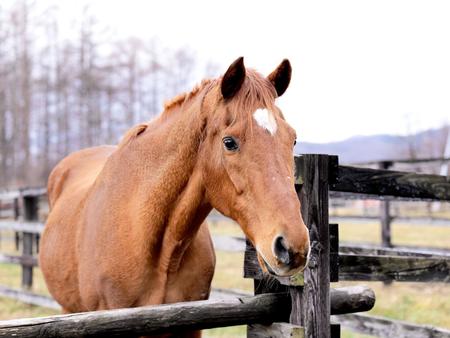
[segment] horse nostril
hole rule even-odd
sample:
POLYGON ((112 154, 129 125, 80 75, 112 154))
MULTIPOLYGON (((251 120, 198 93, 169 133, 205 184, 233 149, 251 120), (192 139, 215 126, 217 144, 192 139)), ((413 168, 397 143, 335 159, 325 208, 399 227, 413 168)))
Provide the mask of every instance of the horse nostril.
POLYGON ((291 256, 286 244, 285 240, 283 236, 279 236, 275 238, 274 243, 274 253, 277 259, 282 263, 286 265, 289 265, 291 261, 291 256))

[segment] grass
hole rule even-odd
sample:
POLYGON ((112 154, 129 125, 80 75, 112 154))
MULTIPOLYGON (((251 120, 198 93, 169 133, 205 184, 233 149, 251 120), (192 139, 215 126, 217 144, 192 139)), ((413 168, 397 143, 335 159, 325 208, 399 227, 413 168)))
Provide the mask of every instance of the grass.
MULTIPOLYGON (((393 283, 390 287, 378 282, 342 282, 332 286, 364 284, 374 289, 377 299, 374 309, 369 312, 371 314, 423 324, 433 325, 450 329, 450 285, 434 283, 393 283)), ((392 237, 395 244, 403 244, 433 247, 449 247, 450 241, 450 227, 408 225, 404 224, 394 224, 392 237)), ((213 281, 213 287, 242 289, 252 291, 252 281, 242 278, 243 253, 217 252, 217 262, 216 271, 213 281)), ((374 222, 366 224, 347 223, 340 225, 340 240, 349 241, 380 243, 380 226, 374 222)), ((0 319, 4 319, 28 317, 49 315, 55 313, 51 310, 27 305, 0 297, 0 319)), ((19 286, 20 278, 20 269, 15 266, 0 263, 0 285, 19 286)), ((205 330, 204 337, 246 337, 246 326, 235 327, 205 330)), ((235 224, 227 222, 218 222, 211 225, 211 231, 215 234, 241 236, 242 232, 235 224)), ((34 292, 47 293, 40 271, 36 268, 34 292)), ((362 338, 369 337, 343 330, 342 337, 349 338, 362 338)), ((6 250, 3 243, 2 251, 6 250)))
MULTIPOLYGON (((394 245, 409 245, 429 247, 445 247, 450 248, 450 226, 430 226, 410 225, 403 223, 393 223, 391 231, 392 233, 392 241, 394 245)), ((355 223, 345 223, 339 225, 339 236, 341 241, 361 242, 374 243, 378 244, 381 243, 381 232, 379 223, 374 222, 357 224, 355 223)))
MULTIPOLYGON (((16 265, 8 264, 0 264, 0 285, 11 287, 16 287, 14 288, 20 287, 21 275, 21 270, 20 266, 16 265)), ((32 292, 45 295, 49 295, 48 291, 43 278, 41 270, 39 268, 35 268, 33 274, 33 283, 32 292)))

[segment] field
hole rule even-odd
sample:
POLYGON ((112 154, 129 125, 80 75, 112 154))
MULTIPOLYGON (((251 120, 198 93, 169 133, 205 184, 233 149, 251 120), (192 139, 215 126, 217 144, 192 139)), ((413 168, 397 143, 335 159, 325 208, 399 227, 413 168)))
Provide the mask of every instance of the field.
MULTIPOLYGON (((374 289, 377 296, 376 304, 371 314, 418 323, 450 328, 450 285, 446 284, 393 283, 390 287, 378 282, 369 282, 363 283, 347 282, 334 285, 338 286, 360 284, 365 284, 374 289)), ((402 244, 444 247, 450 247, 450 226, 433 226, 429 227, 416 225, 394 224, 392 237, 394 244, 402 244)), ((252 291, 252 281, 241 278, 243 257, 243 253, 217 252, 217 264, 213 287, 242 289, 252 291)), ((345 241, 352 241, 374 243, 379 243, 379 225, 374 222, 366 224, 349 223, 340 225, 340 240, 345 241)), ((50 315, 56 311, 27 305, 18 302, 0 298, 0 319, 6 319, 50 315)), ((20 267, 11 265, 0 264, 0 285, 5 285, 17 287, 20 280, 20 267)), ((216 329, 205 331, 205 337, 245 337, 245 326, 237 327, 216 329)), ((213 234, 241 235, 240 229, 233 224, 225 222, 211 224, 213 234)), ((40 271, 36 269, 33 291, 45 294, 47 293, 40 271)), ((2 241, 1 251, 11 251, 11 242, 2 241)), ((342 337, 366 337, 361 335, 343 331, 342 337)))

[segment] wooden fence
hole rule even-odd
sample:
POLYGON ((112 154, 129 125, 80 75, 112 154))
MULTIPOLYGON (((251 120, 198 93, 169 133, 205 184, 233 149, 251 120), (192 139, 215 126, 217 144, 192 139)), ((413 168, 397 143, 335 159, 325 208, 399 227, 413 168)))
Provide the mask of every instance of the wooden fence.
MULTIPOLYGON (((222 313, 230 313, 229 318, 221 321, 215 317, 212 310, 194 318, 186 317, 183 309, 191 309, 189 304, 167 305, 142 309, 114 310, 104 312, 15 321, 0 322, 0 335, 15 332, 25 337, 30 327, 46 332, 62 334, 61 328, 71 330, 70 318, 74 318, 80 327, 89 327, 83 336, 123 334, 125 330, 116 327, 102 333, 96 324, 97 313, 101 319, 98 323, 110 322, 115 323, 123 321, 128 329, 127 333, 144 334, 173 331, 188 327, 194 329, 243 324, 248 324, 248 337, 274 336, 338 337, 340 330, 338 323, 360 332, 386 337, 386 332, 396 332, 395 337, 410 337, 409 333, 414 326, 425 337, 450 337, 450 331, 441 329, 366 316, 342 314, 368 310, 373 306, 373 292, 365 288, 330 289, 330 282, 341 280, 413 281, 418 282, 432 281, 449 282, 450 268, 450 255, 360 246, 339 246, 338 225, 328 223, 328 200, 330 192, 348 193, 394 196, 405 198, 423 198, 450 201, 450 181, 445 177, 339 166, 335 156, 321 155, 306 155, 296 158, 296 186, 302 205, 302 212, 305 222, 310 227, 311 247, 310 263, 303 275, 287 278, 272 277, 262 274, 256 259, 256 253, 250 243, 246 244, 244 276, 255 280, 255 296, 219 302, 213 301, 201 302, 199 306, 221 307, 222 313), (171 316, 175 313, 186 320, 181 323, 174 322, 172 327, 164 327, 149 313, 158 313, 160 308, 171 316), (261 299, 269 300, 264 311, 246 315, 235 307, 239 304, 260 304, 261 299), (375 321, 377 325, 361 325, 364 318, 375 321), (136 310, 136 316, 126 317, 136 310), (289 308, 287 315, 281 308, 289 308), (282 322, 269 325, 273 320, 282 322)), ((0 261, 22 264, 22 284, 26 289, 32 281, 32 269, 37 263, 33 255, 33 234, 38 234, 43 227, 32 222, 37 218, 35 207, 26 204, 37 205, 36 198, 43 191, 30 190, 20 194, 26 211, 24 222, 0 222, 0 229, 6 228, 24 232, 22 256, 1 255, 0 261)), ((239 239, 233 239, 235 248, 245 244, 239 239)), ((225 240, 215 238, 216 248, 225 240)), ((0 287, 0 295, 6 293, 0 287)), ((70 336, 77 330, 72 329, 70 336)), ((20 291, 22 299, 24 291, 20 291)))
MULTIPOLYGON (((381 246, 386 247, 394 247, 392 240, 392 226, 393 222, 403 222, 410 223, 416 221, 428 224, 446 225, 450 225, 450 218, 446 217, 399 217, 392 214, 391 198, 386 197, 390 195, 381 195, 385 198, 380 201, 379 216, 355 215, 342 215, 332 217, 336 220, 369 220, 380 220, 381 240, 381 246)), ((359 165, 368 166, 366 165, 376 166, 377 168, 386 170, 392 168, 395 164, 420 165, 433 163, 438 164, 450 163, 450 158, 432 158, 393 160, 374 161, 370 162, 359 163, 359 165)), ((413 182, 417 178, 426 184, 433 186, 435 182, 433 181, 440 176, 419 174, 410 173, 409 181, 413 182)), ((332 196, 339 198, 340 197, 349 198, 353 196, 347 194, 345 195, 336 191, 332 191, 332 196)), ((441 250, 450 253, 450 248, 441 248, 441 250)), ((409 247, 416 249, 427 249, 419 247, 409 247)), ((394 180, 394 187, 399 187, 394 180)), ((395 172, 391 171, 390 174, 395 176, 395 172)), ((354 197, 358 198, 358 195, 353 195, 354 197)), ((425 187, 425 192, 429 189, 425 187)), ((410 196, 401 196, 404 197, 412 197, 410 196)), ((389 183, 388 179, 385 183, 389 183)))

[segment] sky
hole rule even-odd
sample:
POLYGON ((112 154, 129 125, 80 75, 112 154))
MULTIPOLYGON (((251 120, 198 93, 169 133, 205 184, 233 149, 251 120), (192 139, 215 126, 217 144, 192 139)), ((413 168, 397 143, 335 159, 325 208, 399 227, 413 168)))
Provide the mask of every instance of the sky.
MULTIPOLYGON (((223 73, 230 63, 240 56, 244 56, 246 65, 268 75, 285 57, 291 61, 294 70, 290 87, 278 103, 288 121, 297 131, 299 140, 313 142, 331 142, 357 135, 388 134, 404 134, 440 126, 450 121, 450 1, 381 0, 373 1, 285 1, 245 0, 210 1, 90 0, 89 5, 100 23, 111 26, 118 35, 131 35, 147 38, 157 37, 164 45, 175 48, 188 47, 195 52, 200 62, 214 62, 223 73)), ((61 16, 69 22, 81 14, 84 1, 60 0, 61 16)), ((201 82, 201 75, 194 81, 201 82)))

